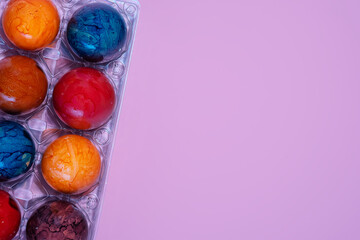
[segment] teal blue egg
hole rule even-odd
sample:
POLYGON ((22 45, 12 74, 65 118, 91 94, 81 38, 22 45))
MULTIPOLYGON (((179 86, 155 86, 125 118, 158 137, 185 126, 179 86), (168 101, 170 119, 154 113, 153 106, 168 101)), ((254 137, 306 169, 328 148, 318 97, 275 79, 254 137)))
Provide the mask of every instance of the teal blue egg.
POLYGON ((33 164, 35 156, 35 145, 32 139, 29 134, 23 126, 15 122, 9 121, 2 121, 0 124, 0 181, 5 181, 10 180, 19 176, 25 173, 30 169, 33 164))
POLYGON ((67 28, 67 32, 66 34, 68 43, 73 52, 79 57, 90 62, 100 62, 112 59, 125 45, 127 36, 127 29, 125 21, 116 9, 104 3, 95 3, 93 4, 86 5, 75 12, 69 22, 67 28))

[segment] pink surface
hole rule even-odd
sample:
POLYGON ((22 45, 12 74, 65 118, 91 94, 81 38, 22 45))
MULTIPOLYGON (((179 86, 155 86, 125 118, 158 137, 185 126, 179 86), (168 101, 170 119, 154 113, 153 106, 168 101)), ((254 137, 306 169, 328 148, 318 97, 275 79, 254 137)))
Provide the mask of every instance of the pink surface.
POLYGON ((225 0, 221 1, 205 0, 192 1, 144 0, 122 113, 97 240, 353 240, 360 239, 359 219, 360 215, 360 66, 360 1, 356 0, 273 0, 225 0))

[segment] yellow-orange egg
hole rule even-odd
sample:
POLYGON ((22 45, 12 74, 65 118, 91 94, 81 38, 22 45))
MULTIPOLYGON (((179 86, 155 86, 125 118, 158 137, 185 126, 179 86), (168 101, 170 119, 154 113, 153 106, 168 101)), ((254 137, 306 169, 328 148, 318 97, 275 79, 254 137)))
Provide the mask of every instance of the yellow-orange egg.
POLYGON ((3 13, 2 19, 2 23, 5 35, 6 35, 9 41, 19 48, 26 50, 37 50, 45 47, 54 41, 59 30, 60 22, 60 18, 57 10, 54 4, 49 0, 10 0, 3 13))
POLYGON ((81 193, 87 190, 95 184, 100 174, 101 166, 101 159, 98 151, 91 141, 84 137, 76 135, 66 135, 59 138, 49 145, 43 156, 41 167, 42 167, 42 173, 46 181, 52 188, 61 193, 70 194, 81 193))

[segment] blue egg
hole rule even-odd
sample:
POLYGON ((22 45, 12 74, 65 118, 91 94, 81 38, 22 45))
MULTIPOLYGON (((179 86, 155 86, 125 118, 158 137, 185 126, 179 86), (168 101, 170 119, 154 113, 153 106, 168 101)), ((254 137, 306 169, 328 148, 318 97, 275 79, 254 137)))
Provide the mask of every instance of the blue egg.
POLYGON ((17 177, 25 173, 30 169, 33 164, 35 156, 35 147, 34 143, 29 134, 24 127, 19 124, 15 122, 7 121, 2 121, 0 124, 0 181, 6 181, 17 177))
POLYGON ((106 60, 112 60, 111 58, 123 47, 126 41, 127 33, 126 23, 121 15, 114 8, 102 3, 96 3, 94 4, 90 4, 83 7, 76 11, 70 20, 67 27, 67 40, 74 53, 83 59, 90 62, 100 62, 106 60))

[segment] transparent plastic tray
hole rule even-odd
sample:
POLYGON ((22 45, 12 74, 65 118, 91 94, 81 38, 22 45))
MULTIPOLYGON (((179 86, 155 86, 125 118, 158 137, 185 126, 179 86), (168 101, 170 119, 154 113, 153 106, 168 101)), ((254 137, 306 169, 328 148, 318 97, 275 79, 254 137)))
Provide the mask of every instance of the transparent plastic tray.
MULTIPOLYGON (((60 199, 72 202, 84 213, 88 221, 89 233, 88 239, 95 239, 96 229, 99 219, 105 187, 114 145, 114 139, 117 127, 131 56, 139 13, 140 6, 137 0, 90 0, 52 0, 59 12, 61 20, 60 29, 56 40, 49 46, 37 52, 24 51, 13 46, 5 37, 2 28, 0 39, 0 60, 10 55, 23 55, 34 59, 46 74, 49 88, 46 99, 40 107, 30 113, 20 115, 9 115, 0 111, 0 121, 5 120, 15 121, 27 129, 36 145, 36 152, 35 161, 30 171, 16 179, 5 182, 0 182, 0 188, 6 191, 18 202, 22 215, 22 221, 19 231, 14 239, 26 239, 25 233, 27 220, 38 207, 52 199, 60 199), (51 101, 53 88, 59 79, 70 70, 78 67, 89 67, 97 69, 104 73, 114 86, 116 94, 116 108, 110 120, 104 125, 99 128, 88 131, 75 130, 65 125, 55 114, 51 101), (65 35, 68 21, 76 10, 85 5, 98 2, 107 4, 118 10, 121 15, 125 18, 128 30, 127 40, 124 48, 119 50, 118 58, 106 63, 97 64, 83 61, 74 55, 69 49, 65 35), (55 191, 46 183, 42 175, 40 165, 43 153, 50 143, 61 136, 70 133, 87 137, 99 150, 102 162, 102 168, 99 180, 96 185, 86 192, 78 195, 65 195, 55 191)), ((7 4, 9 0, 0 0, 0 16, 7 4)))

